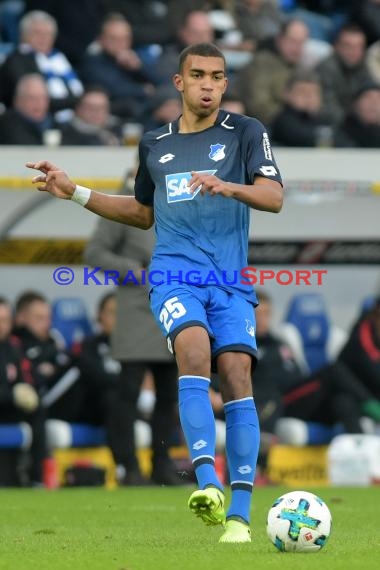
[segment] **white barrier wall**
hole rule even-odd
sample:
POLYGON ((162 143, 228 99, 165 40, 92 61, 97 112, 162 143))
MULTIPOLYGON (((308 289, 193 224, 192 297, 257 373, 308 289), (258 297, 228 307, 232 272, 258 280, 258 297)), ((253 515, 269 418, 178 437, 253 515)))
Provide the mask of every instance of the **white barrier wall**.
MULTIPOLYGON (((379 239, 380 221, 380 195, 372 192, 371 185, 380 179, 380 152, 375 150, 361 150, 283 149, 277 148, 275 154, 285 181, 290 185, 283 210, 279 215, 259 212, 254 212, 252 217, 251 236, 257 239, 310 239, 314 238, 339 239, 379 239), (294 181, 305 181, 310 180, 354 182, 351 193, 324 184, 325 191, 311 195, 306 192, 295 193, 292 189, 294 181)), ((126 170, 133 165, 136 155, 136 149, 130 147, 120 148, 83 148, 1 147, 0 152, 0 179, 6 177, 32 178, 33 173, 24 166, 26 161, 47 159, 62 167, 73 178, 122 178, 126 170)), ((334 320, 342 326, 347 327, 355 317, 362 298, 380 290, 380 279, 379 268, 375 266, 325 266, 329 273, 324 277, 322 286, 281 286, 276 283, 268 283, 267 290, 273 295, 276 306, 275 319, 279 320, 289 299, 294 293, 309 290, 322 291, 328 302, 334 320)), ((72 203, 59 201, 48 196, 42 206, 34 210, 12 229, 10 237, 88 237, 96 222, 96 216, 72 203)), ((64 295, 84 295, 92 312, 96 301, 104 292, 104 286, 87 286, 85 291, 79 280, 68 287, 59 287, 52 279, 52 266, 22 266, 0 265, 0 293, 13 300, 26 286, 41 289, 51 298, 64 295)), ((42 197, 34 190, 0 189, 0 230, 20 208, 31 206, 42 197)), ((296 266, 285 266, 280 268, 295 270, 296 266)))

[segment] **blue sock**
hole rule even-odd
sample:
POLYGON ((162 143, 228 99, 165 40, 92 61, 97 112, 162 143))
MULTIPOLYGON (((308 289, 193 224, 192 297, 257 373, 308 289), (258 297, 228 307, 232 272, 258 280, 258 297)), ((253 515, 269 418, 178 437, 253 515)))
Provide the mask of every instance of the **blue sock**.
POLYGON ((260 440, 259 422, 254 402, 252 396, 243 399, 227 402, 224 407, 226 422, 226 450, 231 486, 231 503, 227 513, 227 518, 243 519, 246 523, 250 523, 250 506, 260 440))
POLYGON ((215 470, 215 420, 209 397, 209 388, 210 380, 204 377, 198 376, 186 376, 179 377, 179 411, 181 424, 191 457, 200 490, 210 485, 215 486, 223 490, 223 486, 217 477, 215 470))

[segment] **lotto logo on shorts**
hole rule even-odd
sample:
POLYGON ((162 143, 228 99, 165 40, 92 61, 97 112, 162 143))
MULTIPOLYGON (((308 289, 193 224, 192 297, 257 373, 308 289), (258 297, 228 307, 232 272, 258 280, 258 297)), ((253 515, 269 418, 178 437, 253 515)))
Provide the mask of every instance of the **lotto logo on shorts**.
MULTIPOLYGON (((194 199, 199 192, 201 187, 196 188, 194 192, 190 193, 189 182, 192 177, 190 172, 185 172, 183 173, 177 173, 166 175, 165 178, 166 182, 167 198, 168 203, 170 203, 194 199)), ((216 170, 204 170, 198 172, 212 175, 216 173, 216 170)))

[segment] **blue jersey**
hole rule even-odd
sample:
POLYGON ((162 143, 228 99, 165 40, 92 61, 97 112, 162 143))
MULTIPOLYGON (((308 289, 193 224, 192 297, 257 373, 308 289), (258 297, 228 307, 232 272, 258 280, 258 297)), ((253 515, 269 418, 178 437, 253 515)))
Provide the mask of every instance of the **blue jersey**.
POLYGON ((268 136, 263 125, 253 118, 220 111, 214 125, 208 129, 192 133, 179 133, 177 121, 144 135, 139 145, 139 158, 140 162, 135 184, 135 196, 140 203, 154 207, 156 242, 150 267, 150 274, 162 278, 162 282, 175 284, 175 280, 202 285, 216 285, 256 302, 254 291, 250 284, 243 284, 240 270, 247 265, 247 256, 250 207, 240 201, 219 195, 201 194, 198 188, 192 195, 187 185, 193 171, 214 174, 222 180, 239 184, 252 184, 256 175, 269 178, 281 183, 281 177, 273 157, 268 136))

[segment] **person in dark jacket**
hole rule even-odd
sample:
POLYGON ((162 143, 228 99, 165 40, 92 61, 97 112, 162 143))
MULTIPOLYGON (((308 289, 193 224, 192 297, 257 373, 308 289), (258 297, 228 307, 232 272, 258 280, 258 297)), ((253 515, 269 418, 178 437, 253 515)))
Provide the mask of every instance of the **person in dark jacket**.
POLYGON ((44 135, 50 128, 54 126, 48 111, 49 107, 49 98, 44 80, 37 74, 29 74, 22 77, 17 84, 13 106, 0 116, 0 144, 5 145, 42 145, 44 142, 44 135))
POLYGON ((321 135, 326 129, 331 135, 330 145, 333 145, 333 132, 328 119, 322 112, 322 95, 321 86, 317 75, 309 71, 301 71, 291 76, 286 86, 284 94, 285 106, 275 118, 271 126, 271 130, 273 141, 281 145, 296 147, 313 147, 322 145, 322 140, 321 135))
POLYGON ((113 114, 126 118, 138 119, 143 115, 149 97, 154 91, 155 72, 144 64, 132 47, 132 32, 131 27, 127 20, 120 14, 110 14, 103 21, 100 34, 97 41, 96 51, 85 55, 79 69, 81 77, 85 85, 100 85, 108 92, 111 102, 111 110, 113 114))
POLYGON ((10 304, 5 298, 1 297, 0 302, 0 423, 12 423, 27 422, 32 428, 32 441, 30 450, 31 456, 31 465, 27 475, 29 484, 43 484, 43 461, 47 457, 45 431, 44 415, 41 409, 38 395, 31 383, 30 364, 22 354, 19 341, 11 335, 12 321, 12 310, 10 304))
POLYGON ((361 86, 371 80, 371 76, 365 61, 366 45, 366 39, 364 34, 360 27, 356 24, 350 23, 343 26, 339 31, 335 40, 333 53, 325 59, 320 62, 316 68, 318 74, 322 85, 324 109, 332 121, 338 124, 351 104, 354 95, 361 86))
MULTIPOLYGON (((362 382, 371 393, 371 398, 380 400, 380 296, 375 300, 373 308, 363 315, 353 327, 349 338, 340 355, 340 358, 346 365, 362 382)), ((369 408, 368 404, 364 408, 369 408)))
POLYGON ((69 368, 71 364, 70 358, 57 339, 51 334, 51 311, 49 303, 43 295, 34 291, 25 291, 16 301, 15 327, 13 333, 19 340, 24 355, 31 362, 31 374, 34 386, 40 398, 43 399, 51 389, 69 368))
POLYGON ((95 87, 88 87, 80 98, 75 107, 75 113, 71 120, 63 124, 60 129, 61 133, 61 145, 113 146, 120 145, 122 140, 122 129, 121 122, 110 114, 110 101, 107 93, 103 88, 94 86, 95 87))
MULTIPOLYGON (((116 316, 116 306, 115 293, 111 292, 101 297, 98 307, 97 316, 98 332, 87 337, 82 341, 73 345, 72 352, 74 360, 80 371, 80 377, 78 382, 81 386, 81 400, 78 405, 74 405, 76 412, 76 417, 69 420, 73 421, 108 426, 109 410, 111 402, 111 409, 114 398, 112 396, 120 375, 121 364, 111 356, 110 339, 116 316)), ((112 451, 112 439, 121 435, 112 432, 110 436, 110 446, 112 451)), ((67 419, 68 410, 65 418, 60 419, 67 419)))
POLYGON ((366 415, 380 422, 380 401, 376 400, 358 375, 349 369, 343 360, 339 359, 307 376, 303 374, 297 364, 290 348, 271 332, 271 298, 261 290, 258 294, 259 305, 256 311, 257 338, 259 347, 258 364, 255 373, 255 393, 262 432, 275 433, 277 420, 282 417, 296 418, 308 422, 315 422, 330 426, 340 422, 347 433, 362 433, 361 416, 366 415))
POLYGON ((380 85, 371 81, 360 86, 354 97, 353 102, 350 107, 336 133, 336 147, 345 147, 380 148, 380 85))

